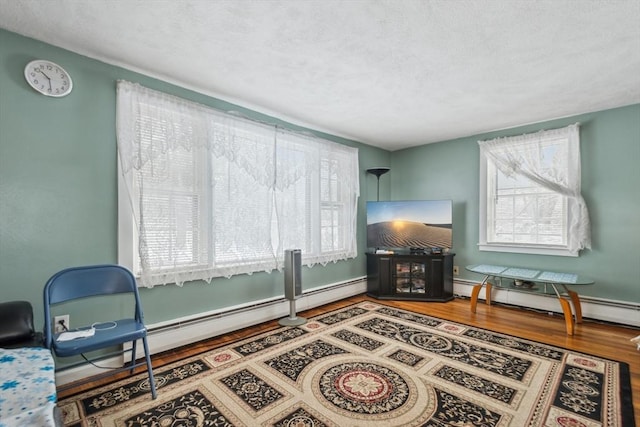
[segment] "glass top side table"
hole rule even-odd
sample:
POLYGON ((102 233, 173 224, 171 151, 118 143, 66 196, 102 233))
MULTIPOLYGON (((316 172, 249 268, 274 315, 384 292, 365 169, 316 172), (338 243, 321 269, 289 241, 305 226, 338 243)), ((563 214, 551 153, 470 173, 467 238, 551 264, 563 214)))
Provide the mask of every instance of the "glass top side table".
POLYGON ((568 286, 581 285, 590 285, 595 282, 587 277, 573 273, 559 272, 509 266, 485 264, 478 264, 465 266, 468 271, 484 275, 482 282, 473 287, 471 298, 471 312, 476 313, 478 296, 483 285, 486 293, 485 302, 491 305, 491 291, 493 286, 523 292, 549 294, 548 289, 550 288, 559 300, 564 316, 568 335, 574 335, 574 313, 576 324, 582 323, 582 316, 581 305, 578 293, 568 288, 568 286))

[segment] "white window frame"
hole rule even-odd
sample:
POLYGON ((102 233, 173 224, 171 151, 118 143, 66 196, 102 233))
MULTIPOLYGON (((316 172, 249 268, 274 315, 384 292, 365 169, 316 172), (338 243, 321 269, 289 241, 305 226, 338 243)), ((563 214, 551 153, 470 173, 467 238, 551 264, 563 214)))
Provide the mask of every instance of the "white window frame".
MULTIPOLYGON (((572 175, 569 180, 577 180, 577 187, 579 191, 580 170, 579 163, 579 130, 577 124, 560 130, 542 131, 533 134, 502 138, 488 141, 480 141, 479 196, 479 250, 484 251, 577 257, 580 249, 590 248, 590 237, 587 231, 587 238, 579 243, 575 243, 576 236, 572 235, 571 224, 583 222, 584 227, 588 227, 588 215, 584 201, 580 195, 575 196, 564 194, 560 191, 551 190, 539 184, 532 183, 544 192, 558 195, 562 198, 564 244, 515 243, 493 240, 492 228, 495 224, 492 210, 496 203, 498 167, 488 154, 489 146, 484 142, 509 144, 517 142, 521 144, 545 144, 548 140, 557 139, 558 131, 576 132, 572 137, 568 137, 563 141, 568 151, 566 166, 567 174, 572 175)), ((511 171, 517 176, 519 173, 516 161, 511 171)))
MULTIPOLYGON (((143 215, 137 212, 141 200, 136 179, 145 176, 141 171, 146 163, 140 164, 140 159, 148 159, 149 152, 140 152, 153 146, 154 137, 139 130, 138 117, 150 117, 141 112, 140 105, 154 109, 156 99, 162 99, 164 108, 170 109, 175 97, 126 82, 118 82, 119 98, 118 109, 118 262, 132 270, 138 279, 139 285, 150 287, 160 284, 173 283, 180 285, 185 281, 200 280, 210 281, 214 277, 229 277, 235 274, 249 274, 283 268, 284 249, 302 249, 302 264, 310 266, 357 257, 356 232, 357 202, 359 191, 358 150, 354 148, 221 112, 177 98, 180 114, 194 107, 200 129, 206 123, 209 141, 204 143, 201 134, 197 145, 190 147, 188 140, 176 139, 173 133, 161 138, 163 150, 176 152, 176 148, 187 147, 194 156, 199 184, 197 192, 210 188, 199 196, 199 214, 206 226, 200 228, 201 242, 208 242, 211 248, 208 255, 194 251, 198 262, 178 264, 165 268, 144 269, 141 262, 139 230, 143 215), (268 151, 273 151, 274 159, 259 157, 256 165, 247 165, 234 170, 245 178, 252 177, 253 168, 280 162, 278 168, 254 178, 263 180, 254 184, 263 189, 263 200, 273 197, 272 206, 265 208, 273 211, 270 242, 262 242, 270 253, 256 257, 259 253, 243 253, 245 258, 231 260, 224 257, 217 259, 215 248, 213 171, 223 165, 235 166, 231 159, 221 155, 218 136, 229 138, 215 129, 219 122, 230 135, 244 134, 262 138, 268 151), (333 180, 341 196, 330 201, 330 209, 343 209, 340 225, 342 247, 337 250, 322 250, 322 209, 328 201, 322 199, 322 170, 325 163, 338 166, 328 174, 339 173, 333 180), (294 184, 304 189, 304 207, 298 203, 295 211, 288 212, 290 220, 305 226, 304 239, 296 239, 300 234, 287 232, 286 214, 276 215, 277 203, 296 203, 294 184), (275 149, 271 150, 263 131, 268 133, 270 126, 275 149), (272 180, 263 181, 270 172, 274 173, 272 180), (303 156, 299 162, 297 156, 288 157, 293 152, 303 156), (267 195, 267 191, 274 191, 273 196, 267 195), (303 241, 299 246, 291 246, 303 241)), ((233 147, 240 147, 244 138, 233 138, 233 147)), ((158 151, 154 161, 162 161, 162 151, 158 151)), ((234 223, 224 225, 225 229, 236 227, 234 223)), ((174 186, 174 194, 182 190, 174 186)), ((249 189, 241 194, 251 194, 249 189)), ((226 251, 223 255, 227 256, 232 252, 226 251)))

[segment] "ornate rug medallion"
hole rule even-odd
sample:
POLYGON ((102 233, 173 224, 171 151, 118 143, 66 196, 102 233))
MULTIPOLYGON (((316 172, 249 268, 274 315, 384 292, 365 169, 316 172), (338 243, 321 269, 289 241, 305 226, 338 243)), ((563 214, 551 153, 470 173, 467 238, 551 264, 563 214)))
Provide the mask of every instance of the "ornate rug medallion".
POLYGON ((367 362, 351 362, 338 364, 323 372, 317 380, 320 392, 328 403, 340 409, 357 414, 381 414, 390 412, 397 409, 406 403, 409 398, 410 388, 406 380, 397 372, 387 367, 367 362))
POLYGON ((67 427, 213 426, 341 427, 358 426, 376 427, 469 426, 495 427, 548 426, 621 427, 634 424, 628 366, 621 363, 377 304, 366 302, 310 319, 306 325, 276 329, 154 370, 159 398, 151 400, 145 373, 136 375, 58 402, 67 427))

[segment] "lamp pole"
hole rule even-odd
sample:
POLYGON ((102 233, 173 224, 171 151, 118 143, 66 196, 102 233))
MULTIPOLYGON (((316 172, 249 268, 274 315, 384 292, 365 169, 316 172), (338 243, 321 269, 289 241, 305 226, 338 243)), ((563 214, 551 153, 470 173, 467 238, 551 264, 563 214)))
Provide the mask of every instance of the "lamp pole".
POLYGON ((367 169, 367 173, 374 174, 377 178, 377 201, 379 201, 379 184, 380 176, 390 171, 390 168, 386 167, 377 167, 373 168, 367 169))

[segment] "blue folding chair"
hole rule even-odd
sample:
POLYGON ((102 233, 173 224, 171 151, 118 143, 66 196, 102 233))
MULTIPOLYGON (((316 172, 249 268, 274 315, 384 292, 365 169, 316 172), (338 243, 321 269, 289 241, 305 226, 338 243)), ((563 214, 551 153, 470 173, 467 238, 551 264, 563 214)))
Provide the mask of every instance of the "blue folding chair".
POLYGON ((44 330, 45 346, 53 351, 56 356, 65 357, 83 355, 86 361, 91 363, 119 354, 131 352, 131 364, 111 371, 114 373, 129 369, 132 374, 135 368, 146 364, 149 380, 149 386, 154 400, 157 396, 147 340, 147 331, 143 321, 143 315, 135 279, 129 270, 117 265, 96 265, 64 269, 52 276, 45 285, 44 292, 45 323, 44 330), (83 328, 74 329, 73 331, 94 329, 93 335, 65 341, 60 339, 61 333, 54 333, 52 306, 70 301, 88 297, 96 297, 114 294, 132 294, 135 300, 135 309, 132 318, 128 318, 104 322, 83 328), (117 346, 122 346, 118 351, 92 358, 86 358, 85 353, 117 346), (137 340, 142 340, 146 361, 135 362, 137 340), (133 343, 128 350, 124 345, 129 342, 133 343))

